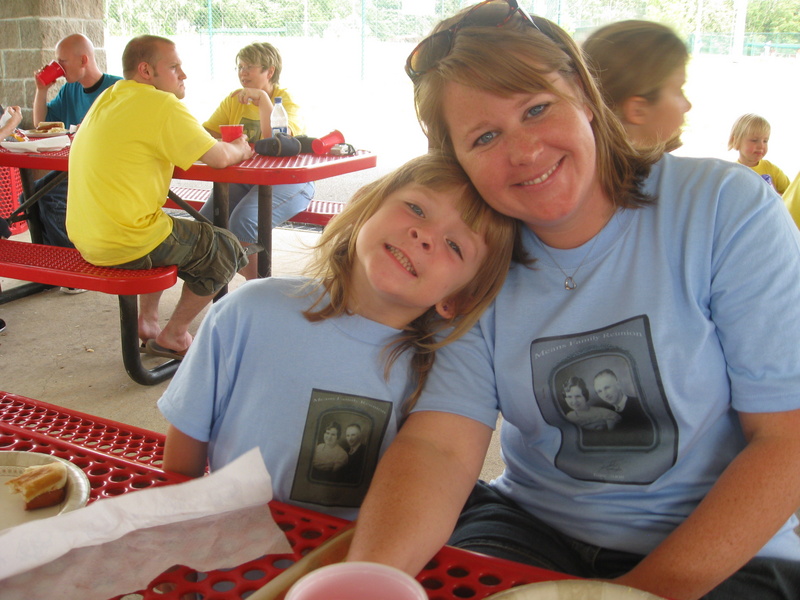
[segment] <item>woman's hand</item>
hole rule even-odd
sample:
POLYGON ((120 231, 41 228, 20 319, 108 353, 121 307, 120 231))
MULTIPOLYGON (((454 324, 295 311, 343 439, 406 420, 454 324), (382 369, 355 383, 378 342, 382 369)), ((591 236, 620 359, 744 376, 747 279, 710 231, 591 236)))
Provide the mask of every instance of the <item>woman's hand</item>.
POLYGON ((271 102, 268 95, 264 90, 256 88, 244 88, 232 93, 230 97, 237 97, 237 98, 241 104, 252 104, 256 106, 261 106, 261 104, 265 102, 271 105, 271 102))

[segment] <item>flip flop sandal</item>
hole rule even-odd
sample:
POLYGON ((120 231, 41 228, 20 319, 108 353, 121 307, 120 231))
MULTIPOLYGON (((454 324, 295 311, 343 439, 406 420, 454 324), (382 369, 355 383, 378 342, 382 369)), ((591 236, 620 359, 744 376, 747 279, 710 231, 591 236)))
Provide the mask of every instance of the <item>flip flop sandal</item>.
POLYGON ((179 351, 166 348, 158 344, 154 339, 149 339, 145 345, 145 353, 151 355, 172 359, 181 360, 185 357, 187 350, 179 351))

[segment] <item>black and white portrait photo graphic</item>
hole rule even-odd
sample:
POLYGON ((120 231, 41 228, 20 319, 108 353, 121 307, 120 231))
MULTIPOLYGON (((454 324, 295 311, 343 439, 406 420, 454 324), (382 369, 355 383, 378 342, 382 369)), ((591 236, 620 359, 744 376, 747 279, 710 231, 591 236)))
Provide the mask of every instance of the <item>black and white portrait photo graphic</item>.
POLYGON ((650 484, 674 464, 678 445, 678 428, 664 393, 647 317, 640 316, 593 331, 534 340, 531 345, 531 354, 534 394, 545 421, 561 431, 561 444, 556 457, 555 466, 571 477, 582 480, 636 484, 650 484))
POLYGON ((290 498, 295 501, 313 503, 325 506, 358 507, 363 500, 376 467, 386 431, 392 416, 392 402, 313 389, 290 498))

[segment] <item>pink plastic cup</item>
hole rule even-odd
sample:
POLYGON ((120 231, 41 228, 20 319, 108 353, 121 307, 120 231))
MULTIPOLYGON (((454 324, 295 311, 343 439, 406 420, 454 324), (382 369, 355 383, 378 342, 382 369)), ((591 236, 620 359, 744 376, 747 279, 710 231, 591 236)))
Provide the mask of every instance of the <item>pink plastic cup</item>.
POLYGON ((229 125, 220 125, 220 131, 222 138, 223 142, 231 142, 239 138, 243 135, 243 124, 231 124, 229 125))
POLYGON ((344 143, 345 139, 342 133, 338 130, 335 130, 324 136, 316 139, 312 140, 312 148, 315 154, 321 155, 323 154, 327 154, 334 145, 344 143))
POLYGON ((65 74, 64 70, 57 61, 53 61, 45 66, 36 76, 39 81, 44 85, 48 85, 52 83, 57 79, 65 74))
POLYGON ((382 564, 366 562, 347 562, 329 565, 315 570, 299 579, 288 591, 285 600, 429 600, 425 590, 416 580, 404 572, 382 564))

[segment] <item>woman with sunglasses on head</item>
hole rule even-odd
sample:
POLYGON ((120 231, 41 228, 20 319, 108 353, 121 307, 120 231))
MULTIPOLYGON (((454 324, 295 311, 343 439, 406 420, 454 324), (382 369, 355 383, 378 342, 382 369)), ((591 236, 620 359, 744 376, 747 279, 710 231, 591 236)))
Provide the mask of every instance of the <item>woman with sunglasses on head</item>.
POLYGON ((444 22, 411 54, 406 69, 414 82, 416 109, 431 146, 454 154, 489 204, 524 223, 522 245, 537 263, 513 265, 500 296, 472 332, 440 353, 426 391, 381 463, 361 512, 348 560, 375 560, 416 573, 446 541, 461 547, 588 578, 607 579, 677 600, 701 598, 794 598, 800 588, 800 542, 792 530, 800 498, 800 367, 796 345, 800 332, 800 234, 757 175, 721 160, 678 158, 659 150, 636 150, 621 125, 603 101, 575 42, 553 22, 527 15, 512 0, 481 3, 444 22), (638 398, 651 431, 645 443, 586 446, 558 407, 558 390, 570 374, 595 382, 595 394, 614 398, 616 411, 638 398), (499 411, 503 417, 501 443, 506 469, 497 480, 475 486, 499 411), (613 390, 600 389, 600 373, 613 373, 613 390))

